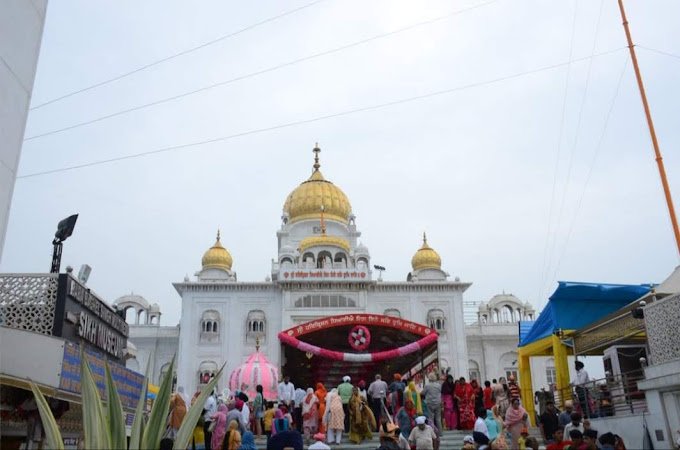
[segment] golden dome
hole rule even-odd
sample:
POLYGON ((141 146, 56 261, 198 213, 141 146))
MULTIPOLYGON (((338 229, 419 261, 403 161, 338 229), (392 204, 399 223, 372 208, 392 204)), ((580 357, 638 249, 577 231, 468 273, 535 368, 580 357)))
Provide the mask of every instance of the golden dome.
POLYGON ((220 241, 220 233, 218 229, 216 243, 204 253, 202 260, 203 269, 219 269, 227 271, 230 271, 232 267, 232 257, 228 251, 222 245, 220 241))
POLYGON ((301 253, 305 251, 306 249, 317 246, 332 246, 341 248, 348 252, 350 251, 350 247, 349 242, 345 239, 338 237, 323 234, 319 236, 312 236, 304 238, 300 243, 299 248, 301 253))
POLYGON ((425 233, 423 233, 423 245, 415 254, 412 258, 411 264, 414 271, 426 269, 434 269, 441 270, 441 259, 438 253, 427 244, 427 239, 425 233))
POLYGON ((328 219, 348 223, 351 207, 349 200, 342 190, 329 181, 325 179, 319 169, 319 150, 318 145, 314 148, 315 158, 314 171, 310 177, 288 195, 283 208, 288 215, 290 223, 306 219, 315 219, 319 217, 319 212, 323 206, 325 219, 328 219))

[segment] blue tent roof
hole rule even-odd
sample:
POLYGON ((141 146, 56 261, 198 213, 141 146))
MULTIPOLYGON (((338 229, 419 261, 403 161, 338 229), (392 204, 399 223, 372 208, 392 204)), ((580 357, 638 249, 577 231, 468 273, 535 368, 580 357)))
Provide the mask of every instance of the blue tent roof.
POLYGON ((550 298, 548 303, 530 329, 522 338, 521 334, 519 347, 521 347, 549 336, 558 329, 570 330, 578 329, 595 321, 625 306, 650 291, 651 285, 630 285, 569 282, 560 281, 557 288, 550 298))
POLYGON ((535 323, 537 321, 520 321, 519 324, 519 342, 523 342, 522 341, 530 331, 535 323))

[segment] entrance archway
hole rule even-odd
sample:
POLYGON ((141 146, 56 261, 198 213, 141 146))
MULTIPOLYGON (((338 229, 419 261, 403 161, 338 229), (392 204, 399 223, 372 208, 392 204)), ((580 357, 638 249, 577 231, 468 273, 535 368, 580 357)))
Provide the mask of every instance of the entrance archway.
POLYGON ((393 373, 399 373, 406 378, 413 378, 420 372, 431 370, 438 366, 437 335, 436 331, 424 325, 394 317, 376 314, 348 314, 326 317, 302 324, 281 332, 278 336, 282 344, 282 370, 284 375, 289 375, 294 384, 305 387, 314 386, 317 381, 321 381, 330 386, 338 385, 344 375, 349 375, 355 383, 362 379, 370 382, 377 373, 390 378, 393 373))

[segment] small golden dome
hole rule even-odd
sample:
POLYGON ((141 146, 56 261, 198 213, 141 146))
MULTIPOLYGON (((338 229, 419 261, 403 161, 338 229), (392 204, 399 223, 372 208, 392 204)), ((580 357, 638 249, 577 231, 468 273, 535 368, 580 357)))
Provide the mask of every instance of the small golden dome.
POLYGON ((412 258, 411 264, 414 271, 426 269, 434 269, 441 270, 441 259, 438 253, 427 244, 426 234, 423 232, 423 245, 415 254, 412 258))
POLYGON ((329 181, 325 179, 320 171, 319 156, 320 150, 317 145, 314 149, 315 157, 314 171, 310 177, 288 195, 282 210, 288 214, 290 223, 306 219, 315 219, 319 217, 319 212, 323 206, 325 219, 348 223, 351 207, 349 200, 342 190, 329 181))
POLYGON ((227 271, 230 271, 232 267, 232 257, 228 251, 222 245, 220 241, 220 233, 218 229, 216 243, 204 253, 202 260, 203 269, 219 269, 227 271))
POLYGON ((317 246, 329 246, 338 247, 343 249, 348 252, 350 251, 350 247, 349 242, 345 239, 339 237, 333 236, 329 236, 324 234, 319 236, 312 236, 304 238, 300 243, 299 248, 301 253, 310 248, 317 246))

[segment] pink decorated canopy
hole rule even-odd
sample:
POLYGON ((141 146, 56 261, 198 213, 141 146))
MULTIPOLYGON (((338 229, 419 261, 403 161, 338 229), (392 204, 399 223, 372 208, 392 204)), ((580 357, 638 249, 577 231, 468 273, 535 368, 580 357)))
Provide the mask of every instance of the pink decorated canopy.
POLYGON ((277 399, 278 369, 267 360, 258 350, 248 357, 247 361, 235 369, 231 374, 229 380, 229 388, 233 391, 238 390, 246 393, 250 398, 254 398, 256 394, 256 386, 259 384, 263 386, 264 394, 265 399, 277 399))

